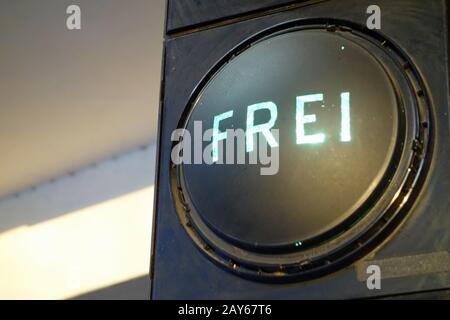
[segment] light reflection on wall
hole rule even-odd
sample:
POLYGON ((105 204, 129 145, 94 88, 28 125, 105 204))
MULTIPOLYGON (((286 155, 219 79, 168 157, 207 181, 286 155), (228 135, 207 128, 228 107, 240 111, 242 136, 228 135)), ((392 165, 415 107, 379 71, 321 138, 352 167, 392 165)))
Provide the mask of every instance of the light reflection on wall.
POLYGON ((153 204, 153 185, 140 190, 123 195, 119 197, 30 226, 21 226, 0 234, 0 299, 63 299, 72 297, 148 274, 150 255, 151 228, 153 204))

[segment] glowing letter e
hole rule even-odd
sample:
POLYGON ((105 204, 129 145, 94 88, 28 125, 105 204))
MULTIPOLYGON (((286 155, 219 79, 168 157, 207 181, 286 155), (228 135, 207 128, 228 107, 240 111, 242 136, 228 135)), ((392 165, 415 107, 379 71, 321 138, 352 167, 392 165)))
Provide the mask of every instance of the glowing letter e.
POLYGON ((219 129, 219 123, 223 120, 229 118, 233 116, 233 110, 229 111, 221 114, 214 117, 213 125, 212 148, 212 162, 217 162, 219 159, 218 141, 220 140, 224 140, 228 137, 226 132, 220 132, 219 129))
POLYGON ((296 140, 297 144, 312 144, 323 143, 325 140, 325 134, 321 133, 310 135, 305 135, 305 129, 304 125, 308 123, 312 123, 316 122, 316 115, 314 114, 305 115, 305 104, 310 102, 323 101, 323 94, 313 94, 309 95, 299 96, 296 99, 296 140))
POLYGON ((277 106, 272 102, 264 102, 249 106, 247 110, 247 121, 246 142, 246 146, 247 152, 252 152, 254 149, 254 134, 261 132, 265 137, 268 144, 273 148, 278 147, 278 143, 270 131, 270 130, 274 125, 276 121, 277 117, 277 106), (270 111, 270 121, 264 124, 254 125, 254 113, 258 110, 262 109, 266 109, 270 111))

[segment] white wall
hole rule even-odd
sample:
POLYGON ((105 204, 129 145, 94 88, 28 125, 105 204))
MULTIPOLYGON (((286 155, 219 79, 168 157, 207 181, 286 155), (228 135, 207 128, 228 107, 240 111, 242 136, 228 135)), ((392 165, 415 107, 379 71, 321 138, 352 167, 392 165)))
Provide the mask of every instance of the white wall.
POLYGON ((153 198, 153 187, 156 132, 165 8, 165 0, 8 0, 0 2, 0 260, 0 299, 8 299, 123 298, 144 299, 150 297, 148 276, 153 198), (81 9, 81 30, 67 30, 67 6, 77 4, 81 9))
POLYGON ((150 145, 120 156, 77 171, 72 175, 63 176, 51 182, 7 199, 0 201, 0 299, 64 299, 91 293, 85 298, 96 298, 95 291, 100 290, 98 298, 149 298, 149 288, 147 275, 149 268, 153 198, 153 184, 155 172, 155 145, 150 145), (130 282, 125 290, 119 286, 113 287, 107 291, 99 289, 130 282))
POLYGON ((0 0, 0 198, 23 190, 89 164, 155 141, 156 135, 164 21, 165 0, 0 0), (68 30, 66 26, 67 8, 72 3, 81 7, 81 30, 68 30))

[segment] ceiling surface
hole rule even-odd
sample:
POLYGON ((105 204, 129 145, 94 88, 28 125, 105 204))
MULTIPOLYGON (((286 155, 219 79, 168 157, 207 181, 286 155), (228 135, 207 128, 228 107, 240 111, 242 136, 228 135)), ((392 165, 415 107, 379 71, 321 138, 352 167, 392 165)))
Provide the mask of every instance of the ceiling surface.
POLYGON ((75 1, 58 0, 0 0, 0 199, 88 165, 155 141, 156 133, 165 0, 93 0, 76 1, 81 9, 81 30, 68 30, 66 26, 67 7, 75 1))

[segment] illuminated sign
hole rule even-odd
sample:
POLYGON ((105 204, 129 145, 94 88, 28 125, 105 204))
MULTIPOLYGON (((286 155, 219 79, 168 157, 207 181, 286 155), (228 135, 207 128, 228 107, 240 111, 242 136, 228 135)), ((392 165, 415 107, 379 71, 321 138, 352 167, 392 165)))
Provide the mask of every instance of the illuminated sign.
MULTIPOLYGON (((251 153, 254 149, 255 134, 261 133, 265 138, 270 147, 278 147, 278 143, 270 131, 274 127, 277 117, 278 112, 276 104, 272 102, 264 102, 249 106, 247 109, 246 134, 246 151, 251 153), (270 119, 266 123, 255 125, 254 115, 257 110, 263 110, 265 109, 270 112, 270 119)), ((310 102, 323 102, 323 94, 313 94, 309 95, 299 96, 296 99, 297 103, 296 110, 296 144, 313 144, 325 142, 325 134, 321 133, 311 134, 305 134, 305 124, 316 122, 316 114, 305 114, 305 105, 310 102)), ((341 95, 341 132, 340 137, 342 142, 347 142, 351 141, 350 124, 350 92, 343 92, 341 95)), ((233 110, 222 113, 214 117, 212 144, 213 162, 219 161, 219 141, 227 138, 226 132, 220 132, 219 127, 220 121, 233 117, 233 110)))
MULTIPOLYGON (((417 134, 418 115, 411 88, 396 61, 387 54, 381 45, 355 34, 343 32, 330 32, 325 28, 310 28, 289 30, 263 36, 224 60, 204 81, 192 98, 188 115, 181 122, 181 127, 194 133, 194 123, 201 122, 205 130, 212 129, 211 146, 212 164, 196 164, 186 163, 175 166, 176 194, 181 193, 180 218, 195 241, 213 249, 205 252, 216 260, 222 259, 239 262, 252 270, 277 268, 297 263, 303 259, 338 249, 354 241, 348 230, 354 228, 363 234, 364 229, 385 213, 388 206, 381 207, 380 203, 389 203, 399 195, 398 189, 410 172, 407 162, 413 151, 407 148, 417 134), (249 163, 223 165, 221 160, 230 148, 229 141, 235 139, 228 130, 241 129, 245 134, 245 153, 248 157, 256 153, 262 141, 270 152, 279 154, 278 163, 279 169, 274 175, 260 175, 261 164, 249 163)), ((234 152, 241 146, 232 145, 234 152)))

